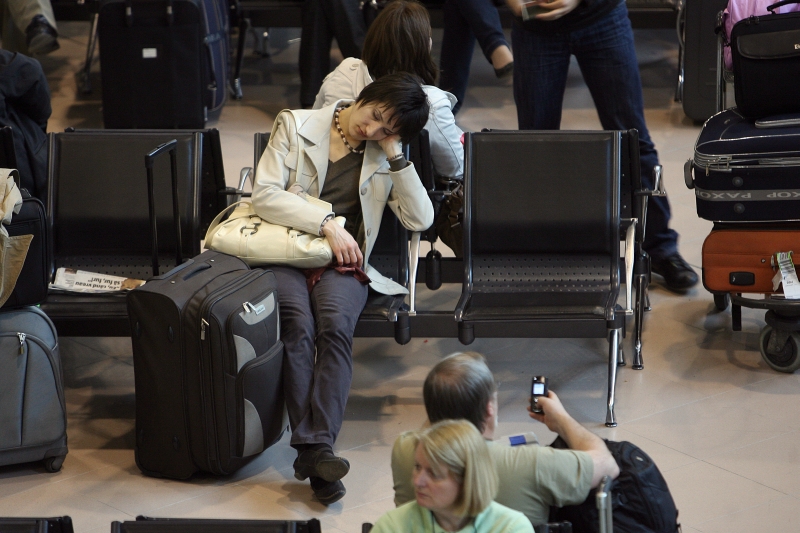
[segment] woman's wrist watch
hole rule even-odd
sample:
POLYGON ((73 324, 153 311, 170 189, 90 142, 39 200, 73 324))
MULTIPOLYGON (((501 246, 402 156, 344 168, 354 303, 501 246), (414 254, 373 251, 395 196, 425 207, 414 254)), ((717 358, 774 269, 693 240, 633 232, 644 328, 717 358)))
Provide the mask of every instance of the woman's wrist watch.
POLYGON ((403 157, 403 153, 401 152, 396 155, 389 157, 387 157, 387 160, 391 162, 391 161, 395 161, 398 160, 403 157))

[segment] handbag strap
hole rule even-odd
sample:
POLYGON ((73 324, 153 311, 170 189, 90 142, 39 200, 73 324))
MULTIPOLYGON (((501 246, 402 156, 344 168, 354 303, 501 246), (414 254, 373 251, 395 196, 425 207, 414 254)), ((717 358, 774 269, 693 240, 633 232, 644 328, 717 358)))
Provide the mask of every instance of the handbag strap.
POLYGON ((767 9, 770 13, 774 14, 775 9, 776 9, 785 5, 794 4, 800 3, 800 0, 782 0, 767 7, 767 9))
POLYGON ((233 203, 223 210, 211 221, 204 240, 204 247, 209 250, 213 240, 213 236, 217 228, 221 223, 222 220, 228 213, 233 211, 237 206, 245 204, 250 206, 252 211, 252 203, 249 201, 244 200, 233 203))

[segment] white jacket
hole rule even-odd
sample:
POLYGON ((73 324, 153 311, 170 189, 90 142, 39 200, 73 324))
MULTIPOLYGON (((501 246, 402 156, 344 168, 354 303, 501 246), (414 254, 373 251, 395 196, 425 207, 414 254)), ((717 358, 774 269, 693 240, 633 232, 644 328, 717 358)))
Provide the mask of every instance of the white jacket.
MULTIPOLYGON (((288 191, 288 187, 299 181, 309 195, 319 198, 327 172, 331 126, 337 103, 319 110, 282 111, 276 118, 269 142, 259 162, 256 172, 252 201, 256 213, 269 222, 286 226, 314 234, 318 234, 321 223, 330 212, 288 191), (298 143, 302 143, 304 156, 300 180, 297 179, 298 157, 298 143)), ((377 237, 385 207, 387 203, 403 225, 411 231, 424 231, 432 225, 434 216, 432 204, 412 164, 397 172, 390 171, 386 155, 377 142, 367 141, 359 183, 360 200, 366 239, 366 249, 364 253, 364 270, 371 280, 370 287, 383 294, 404 294, 408 291, 400 285, 386 278, 368 264, 369 257, 377 237)))
MULTIPOLYGON (((437 175, 451 178, 463 175, 464 152, 461 140, 463 132, 456 124, 452 110, 457 100, 452 94, 433 86, 422 85, 430 104, 430 114, 425 129, 428 131, 434 170, 437 175)), ((341 99, 355 100, 363 88, 373 81, 365 64, 360 59, 346 58, 338 67, 325 78, 315 101, 314 109, 319 109, 341 99)))

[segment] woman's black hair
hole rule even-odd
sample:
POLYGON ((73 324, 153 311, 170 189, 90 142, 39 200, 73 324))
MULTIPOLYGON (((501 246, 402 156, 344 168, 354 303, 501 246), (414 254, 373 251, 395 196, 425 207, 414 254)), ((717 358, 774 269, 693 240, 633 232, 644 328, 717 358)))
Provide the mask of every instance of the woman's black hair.
POLYGON ((382 77, 365 87, 357 97, 356 104, 360 106, 374 104, 387 110, 396 122, 394 126, 402 141, 407 143, 420 132, 427 122, 429 113, 429 105, 427 96, 421 86, 421 80, 417 77, 406 72, 399 72, 382 77))

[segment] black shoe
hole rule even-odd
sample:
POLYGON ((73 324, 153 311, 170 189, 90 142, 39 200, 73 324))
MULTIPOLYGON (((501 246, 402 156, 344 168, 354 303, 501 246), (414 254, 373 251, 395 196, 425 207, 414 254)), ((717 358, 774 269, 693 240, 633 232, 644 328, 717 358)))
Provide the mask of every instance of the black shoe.
POLYGON ((35 15, 26 30, 26 39, 29 56, 42 55, 48 54, 60 48, 60 46, 57 40, 58 35, 55 29, 47 21, 43 15, 35 15))
POLYGON ((309 477, 314 477, 321 478, 328 482, 334 482, 339 480, 345 476, 349 471, 350 465, 346 459, 335 456, 330 449, 323 449, 321 450, 305 450, 300 453, 294 463, 295 477, 299 480, 304 480, 309 477))
POLYGON ((340 480, 329 482, 317 477, 311 477, 310 480, 312 489, 317 500, 324 505, 329 505, 341 499, 346 494, 346 490, 343 484, 340 480))
POLYGON ((698 280, 697 274, 687 262, 677 252, 662 259, 652 259, 652 272, 660 275, 664 278, 667 288, 674 291, 682 291, 690 288, 697 284, 698 280))
POLYGON ((502 80, 507 79, 511 77, 513 73, 514 62, 512 61, 499 69, 494 69, 497 78, 502 80))

